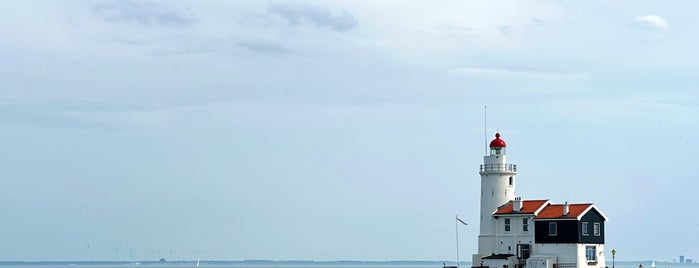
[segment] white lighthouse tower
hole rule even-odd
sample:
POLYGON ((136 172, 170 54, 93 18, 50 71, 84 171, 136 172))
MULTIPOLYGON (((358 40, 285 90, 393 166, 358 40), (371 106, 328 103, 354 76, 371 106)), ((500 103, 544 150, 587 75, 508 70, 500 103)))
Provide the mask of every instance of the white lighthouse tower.
POLYGON ((475 265, 480 262, 480 258, 496 253, 496 227, 492 215, 499 207, 515 199, 515 185, 516 165, 507 163, 505 154, 506 144, 504 140, 500 139, 500 133, 495 133, 495 139, 490 142, 490 154, 484 157, 484 163, 480 166, 481 186, 480 233, 478 239, 478 252, 473 259, 475 265))

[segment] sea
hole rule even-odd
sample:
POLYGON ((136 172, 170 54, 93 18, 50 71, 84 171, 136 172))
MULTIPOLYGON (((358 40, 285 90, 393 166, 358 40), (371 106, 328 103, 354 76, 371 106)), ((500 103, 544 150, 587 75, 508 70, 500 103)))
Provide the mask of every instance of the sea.
MULTIPOLYGON (((212 264, 200 263, 199 268, 412 268, 441 268, 446 263, 436 261, 421 261, 415 262, 407 261, 385 262, 363 262, 359 261, 343 262, 324 262, 299 261, 295 262, 270 263, 250 262, 240 262, 233 264, 212 264)), ((0 262, 0 266, 7 267, 30 268, 197 268, 196 262, 181 262, 169 264, 156 264, 122 263, 115 264, 105 263, 96 264, 89 262, 54 262, 50 263, 38 262, 0 262)), ((651 261, 625 261, 623 262, 616 262, 613 266, 621 268, 639 268, 639 264, 644 268, 651 268, 651 261)), ((670 262, 656 262, 656 268, 699 268, 699 264, 695 263, 691 264, 682 264, 670 262)), ((460 268, 470 268, 470 263, 461 263, 460 268)), ((612 268, 612 262, 607 262, 608 267, 612 268)), ((447 265, 456 265, 452 262, 446 262, 447 265)))

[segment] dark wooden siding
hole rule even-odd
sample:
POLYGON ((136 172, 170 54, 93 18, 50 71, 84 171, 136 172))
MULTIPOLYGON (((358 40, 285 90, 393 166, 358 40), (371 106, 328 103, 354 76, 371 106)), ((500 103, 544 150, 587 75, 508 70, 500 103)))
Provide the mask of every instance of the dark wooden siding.
POLYGON ((581 221, 578 224, 580 230, 579 235, 579 239, 581 243, 600 244, 604 244, 604 221, 602 217, 596 210, 593 209, 581 217, 581 221), (588 222, 588 235, 583 237, 582 233, 582 222, 588 222), (595 237, 594 233, 594 223, 600 223, 600 235, 595 237))
POLYGON ((582 216, 580 221, 574 220, 538 220, 534 222, 535 232, 535 243, 579 243, 604 244, 604 234, 605 236, 604 219, 594 208, 582 216), (549 236, 549 223, 556 222, 557 224, 557 236, 549 236), (588 235, 583 237, 582 233, 582 222, 588 222, 588 235), (594 236, 594 223, 600 223, 600 236, 594 236))
POLYGON ((579 243, 578 228, 578 220, 543 220, 541 221, 535 221, 535 243, 579 243), (557 236, 549 236, 549 223, 556 222, 557 224, 557 236))

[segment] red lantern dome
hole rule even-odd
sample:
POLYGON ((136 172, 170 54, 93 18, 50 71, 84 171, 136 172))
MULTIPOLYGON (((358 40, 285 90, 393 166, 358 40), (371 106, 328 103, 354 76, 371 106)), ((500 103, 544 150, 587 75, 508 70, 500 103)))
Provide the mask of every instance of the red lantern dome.
POLYGON ((496 138, 490 142, 490 143, 489 147, 506 147, 506 144, 504 140, 500 139, 500 135, 501 134, 497 133, 495 135, 496 138))

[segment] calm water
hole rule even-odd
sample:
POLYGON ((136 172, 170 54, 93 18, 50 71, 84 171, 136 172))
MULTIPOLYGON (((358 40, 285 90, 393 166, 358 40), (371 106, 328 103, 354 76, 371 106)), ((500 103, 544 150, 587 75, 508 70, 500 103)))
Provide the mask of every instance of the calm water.
MULTIPOLYGON (((408 264, 404 265, 386 264, 372 264, 358 265, 336 264, 291 264, 275 265, 237 264, 235 265, 200 265, 199 268, 302 268, 306 267, 313 268, 405 268, 441 268, 441 264, 430 265, 428 264, 408 264)), ((179 264, 174 265, 2 265, 1 267, 39 268, 195 268, 195 265, 179 264)), ((462 265, 461 268, 470 268, 469 265, 462 265)))
MULTIPOLYGON (((441 268, 441 263, 437 264, 404 264, 400 265, 394 264, 375 264, 288 264, 272 265, 258 264, 213 265, 201 264, 199 268, 306 268, 304 267, 313 268, 441 268)), ((85 265, 82 264, 78 265, 2 265, 1 267, 39 268, 195 268, 195 265, 184 264, 162 265, 130 265, 126 264, 122 265, 85 265)), ((663 264, 656 264, 656 268, 699 268, 699 264, 663 264)), ((638 265, 631 262, 615 263, 615 268, 638 268, 638 265)), ((643 262, 643 268, 651 268, 649 263, 643 262)), ((470 264, 462 264, 460 268, 470 268, 470 264)), ((612 268, 612 262, 607 262, 608 268, 612 268)), ((453 263, 447 263, 447 265, 453 265, 453 263)))

